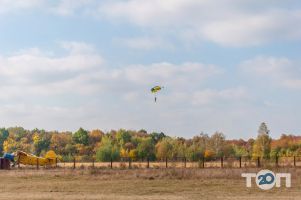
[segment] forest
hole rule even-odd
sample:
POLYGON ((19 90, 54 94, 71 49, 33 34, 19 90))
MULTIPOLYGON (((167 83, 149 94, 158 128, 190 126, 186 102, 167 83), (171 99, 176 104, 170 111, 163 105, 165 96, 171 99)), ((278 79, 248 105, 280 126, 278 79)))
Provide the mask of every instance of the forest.
POLYGON ((272 159, 278 156, 297 156, 301 155, 301 136, 297 136, 289 134, 282 134, 280 138, 276 139, 272 139, 266 123, 262 123, 259 127, 257 137, 246 140, 241 139, 227 140, 224 134, 220 132, 216 132, 211 135, 202 133, 195 136, 193 138, 187 139, 180 137, 170 137, 164 133, 148 132, 144 130, 137 131, 120 129, 121 130, 112 130, 108 132, 104 132, 98 129, 89 131, 81 128, 75 132, 68 132, 48 131, 36 129, 32 130, 27 130, 21 127, 0 128, 0 153, 22 151, 37 155, 42 156, 49 150, 54 150, 65 161, 70 161, 75 157, 79 160, 86 161, 92 158, 98 161, 103 161, 118 160, 125 157, 134 160, 144 159, 157 160, 161 160, 167 158, 172 159, 184 157, 192 161, 196 161, 203 157, 208 160, 220 157, 246 157, 250 159, 257 158, 272 159))

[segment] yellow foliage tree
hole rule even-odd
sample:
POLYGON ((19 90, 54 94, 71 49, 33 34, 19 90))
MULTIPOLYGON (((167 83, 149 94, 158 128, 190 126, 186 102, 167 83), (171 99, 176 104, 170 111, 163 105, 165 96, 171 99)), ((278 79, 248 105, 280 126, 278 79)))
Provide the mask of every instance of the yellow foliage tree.
POLYGON ((206 159, 211 158, 214 156, 214 152, 210 150, 206 150, 204 154, 204 156, 206 159))
POLYGON ((40 140, 40 138, 38 134, 34 134, 33 136, 33 140, 34 144, 37 144, 40 140))
POLYGON ((129 156, 132 160, 136 160, 137 159, 138 151, 136 149, 132 149, 131 151, 130 149, 129 156))
POLYGON ((128 151, 122 148, 120 151, 120 157, 128 157, 128 151))
POLYGON ((9 137, 8 139, 7 137, 7 141, 6 139, 3 144, 3 148, 4 152, 13 152, 17 150, 17 143, 14 138, 9 137))

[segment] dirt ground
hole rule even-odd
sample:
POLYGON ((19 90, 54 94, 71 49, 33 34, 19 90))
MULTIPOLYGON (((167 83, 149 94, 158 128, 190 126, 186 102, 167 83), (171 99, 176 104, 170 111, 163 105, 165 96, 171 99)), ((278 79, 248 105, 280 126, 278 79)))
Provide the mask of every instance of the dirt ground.
POLYGON ((256 172, 260 170, 256 169, 147 169, 118 170, 102 169, 79 169, 75 170, 67 169, 50 169, 30 170, 26 169, 16 170, 0 171, 0 199, 14 199, 18 200, 37 199, 90 199, 113 200, 139 200, 150 199, 179 200, 188 199, 188 200, 213 199, 301 199, 301 169, 278 169, 273 172, 290 172, 292 175, 292 188, 287 188, 283 187, 265 191, 258 189, 252 180, 252 188, 245 188, 245 179, 240 177, 242 172, 256 172))

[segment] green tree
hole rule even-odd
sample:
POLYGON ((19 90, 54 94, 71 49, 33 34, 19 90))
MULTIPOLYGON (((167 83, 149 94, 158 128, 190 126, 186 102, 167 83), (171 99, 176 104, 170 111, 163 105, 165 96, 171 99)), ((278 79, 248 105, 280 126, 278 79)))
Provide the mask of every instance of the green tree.
POLYGON ((49 151, 50 143, 51 140, 49 139, 51 138, 50 135, 49 135, 45 132, 41 133, 35 133, 33 137, 34 145, 34 153, 39 156, 43 150, 43 152, 46 152, 48 149, 49 151))
POLYGON ((104 136, 102 139, 100 146, 97 151, 96 154, 96 159, 97 161, 106 162, 110 161, 111 159, 113 160, 117 160, 119 157, 119 149, 116 144, 115 146, 112 142, 111 138, 107 136, 104 136))
POLYGON ((89 141, 89 138, 88 131, 87 131, 82 128, 81 128, 73 134, 73 141, 78 144, 88 145, 89 141))
POLYGON ((125 146, 123 145, 129 142, 131 142, 132 134, 131 136, 130 132, 123 129, 121 129, 117 131, 116 138, 117 141, 120 146, 121 147, 125 146))
POLYGON ((258 135, 269 135, 270 130, 268 128, 265 122, 261 123, 261 124, 258 130, 258 135))
POLYGON ((3 145, 4 141, 8 138, 9 134, 8 130, 7 130, 4 128, 0 128, 0 155, 4 154, 3 153, 3 145))
POLYGON ((248 155, 248 153, 247 149, 242 146, 237 145, 233 145, 232 147, 234 152, 234 156, 237 157, 249 156, 248 155))
POLYGON ((150 134, 150 136, 155 144, 156 144, 161 140, 167 136, 163 133, 161 133, 163 132, 159 133, 154 132, 150 134))
POLYGON ((142 138, 140 142, 138 144, 137 149, 138 153, 138 157, 142 159, 147 158, 147 157, 151 159, 154 159, 155 155, 155 146, 151 137, 147 137, 149 138, 142 138))

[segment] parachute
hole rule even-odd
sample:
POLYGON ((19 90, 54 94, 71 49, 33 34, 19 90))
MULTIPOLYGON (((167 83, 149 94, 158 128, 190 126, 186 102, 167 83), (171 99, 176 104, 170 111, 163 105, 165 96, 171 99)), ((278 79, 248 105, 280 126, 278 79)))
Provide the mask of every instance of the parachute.
POLYGON ((163 86, 153 86, 155 87, 151 88, 151 92, 155 95, 155 102, 157 101, 157 97, 156 94, 164 88, 163 86))

